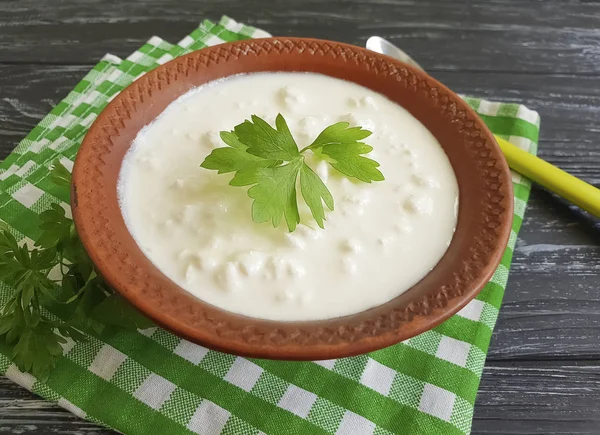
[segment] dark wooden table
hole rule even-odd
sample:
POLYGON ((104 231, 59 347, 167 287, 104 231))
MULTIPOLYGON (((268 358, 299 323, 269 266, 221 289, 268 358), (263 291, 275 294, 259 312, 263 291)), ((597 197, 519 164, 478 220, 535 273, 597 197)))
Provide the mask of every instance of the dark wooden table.
MULTIPOLYGON (((204 18, 218 19, 222 13, 280 35, 313 36, 363 45, 368 36, 376 34, 390 39, 415 57, 426 70, 458 92, 498 100, 523 103, 540 112, 542 119, 540 156, 595 185, 600 185, 600 2, 558 0, 536 1, 487 0, 464 1, 402 0, 304 0, 300 1, 256 0, 154 0, 126 1, 70 0, 47 2, 30 0, 0 1, 0 158, 5 157, 36 123, 65 95, 106 51, 125 57, 155 33, 174 43, 204 18)), ((507 291, 488 357, 477 401, 473 429, 474 434, 600 434, 600 223, 539 188, 534 188, 518 242, 507 291)), ((0 433, 106 434, 111 433, 43 401, 5 379, 0 379, 0 433)))

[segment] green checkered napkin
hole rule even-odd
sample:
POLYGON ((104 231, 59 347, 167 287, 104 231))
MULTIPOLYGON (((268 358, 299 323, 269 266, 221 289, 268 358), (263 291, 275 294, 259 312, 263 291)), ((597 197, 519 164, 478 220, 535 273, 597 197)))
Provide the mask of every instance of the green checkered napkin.
MULTIPOLYGON (((392 347, 356 357, 316 362, 289 362, 247 359, 206 349, 175 336, 160 328, 132 332, 106 333, 82 343, 70 342, 48 380, 43 382, 21 372, 9 361, 7 349, 0 344, 0 371, 20 385, 84 418, 129 434, 321 434, 466 434, 470 432, 474 404, 487 350, 505 289, 512 255, 530 191, 530 181, 514 174, 515 216, 508 248, 493 278, 476 299, 449 320, 432 330, 392 347)), ((124 60, 108 54, 83 79, 27 136, 0 166, 0 218, 6 222, 17 239, 30 245, 39 235, 39 214, 58 201, 68 210, 68 197, 61 197, 48 179, 48 167, 57 157, 70 169, 87 129, 109 101, 136 78, 158 65, 184 53, 218 43, 269 35, 224 17, 217 25, 207 21, 175 46, 155 37, 124 60)), ((539 115, 523 106, 465 98, 494 132, 529 152, 536 153, 539 127, 539 115)), ((0 299, 4 304, 12 290, 0 282, 0 299)))

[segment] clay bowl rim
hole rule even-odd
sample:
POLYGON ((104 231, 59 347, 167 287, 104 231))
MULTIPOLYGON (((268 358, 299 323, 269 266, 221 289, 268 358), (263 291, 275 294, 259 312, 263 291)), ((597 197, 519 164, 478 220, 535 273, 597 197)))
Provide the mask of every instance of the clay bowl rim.
POLYGON ((243 356, 286 360, 315 360, 354 356, 390 346, 433 328, 457 312, 476 296, 489 280, 500 262, 509 238, 513 215, 513 193, 509 169, 492 134, 472 109, 452 91, 422 71, 389 57, 347 44, 308 38, 266 38, 224 44, 196 51, 160 66, 135 81, 120 93, 99 115, 83 141, 74 165, 71 203, 75 224, 83 244, 95 265, 110 285, 159 325, 186 339, 213 349, 243 356), (456 231, 448 250, 432 271, 408 291, 384 304, 353 315, 318 321, 284 322, 258 319, 227 312, 193 297, 161 273, 143 254, 127 230, 118 205, 116 186, 122 160, 137 132, 159 114, 168 104, 191 88, 206 82, 244 72, 248 73, 261 71, 313 71, 356 82, 386 96, 406 108, 434 134, 450 159, 459 185, 459 213, 456 231))

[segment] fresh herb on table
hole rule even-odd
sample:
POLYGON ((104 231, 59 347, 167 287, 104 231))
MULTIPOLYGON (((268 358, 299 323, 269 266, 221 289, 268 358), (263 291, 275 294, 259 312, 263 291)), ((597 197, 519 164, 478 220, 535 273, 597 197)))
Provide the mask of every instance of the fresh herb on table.
POLYGON ((254 200, 252 206, 252 220, 258 223, 271 221, 274 227, 278 226, 284 216, 290 233, 300 222, 296 189, 298 177, 301 194, 318 226, 324 228, 325 212, 323 204, 333 211, 335 202, 329 190, 321 179, 305 162, 306 152, 310 151, 327 162, 340 173, 367 183, 384 180, 384 176, 378 169, 379 163, 364 156, 374 149, 361 141, 371 135, 371 132, 360 127, 350 127, 347 122, 339 122, 324 129, 310 145, 300 150, 291 134, 285 119, 280 113, 276 118, 274 128, 256 115, 234 127, 233 131, 221 131, 220 136, 227 146, 213 150, 200 166, 205 169, 217 170, 219 174, 236 172, 229 184, 233 186, 252 186, 248 191, 248 195, 254 200))
MULTIPOLYGON (((41 214, 40 234, 33 248, 29 248, 24 244, 20 245, 6 227, 0 227, 0 279, 14 291, 0 312, 0 333, 10 351, 10 356, 19 369, 31 373, 41 379, 46 378, 62 353, 62 346, 69 338, 75 341, 85 341, 84 333, 99 334, 108 326, 115 326, 133 330, 154 325, 122 297, 114 292, 97 273, 79 239, 72 220, 66 216, 64 208, 57 204, 52 204, 50 209, 41 214)), ((64 196, 68 196, 72 174, 58 161, 53 166, 50 177, 58 189, 63 189, 64 196)))

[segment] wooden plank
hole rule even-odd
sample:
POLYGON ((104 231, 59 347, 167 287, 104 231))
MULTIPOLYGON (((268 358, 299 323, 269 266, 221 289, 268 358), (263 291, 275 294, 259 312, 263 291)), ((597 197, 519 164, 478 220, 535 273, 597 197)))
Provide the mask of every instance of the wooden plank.
POLYGON ((427 69, 483 71, 519 71, 553 73, 591 73, 600 71, 600 50, 598 45, 597 20, 598 7, 595 3, 570 1, 526 2, 507 0, 469 2, 465 3, 410 0, 305 0, 300 3, 277 1, 265 6, 264 0, 217 0, 165 2, 160 0, 106 3, 89 0, 67 0, 53 3, 52 7, 34 0, 0 3, 0 62, 90 63, 108 51, 125 57, 151 36, 157 34, 175 43, 205 18, 216 19, 225 14, 280 35, 310 36, 363 44, 368 36, 377 34, 388 38, 419 58, 427 69))
MULTIPOLYGON (((599 127, 598 113, 600 112, 600 89, 597 85, 599 79, 595 77, 550 74, 538 75, 507 73, 445 72, 433 71, 432 75, 457 92, 494 100, 522 103, 542 114, 542 140, 557 142, 575 142, 587 154, 600 155, 600 151, 595 148, 597 131, 599 127), (539 89, 540 81, 544 83, 543 91, 539 89)), ((0 110, 0 120, 10 121, 9 112, 19 117, 33 110, 38 118, 51 108, 47 103, 57 102, 66 95, 91 67, 91 65, 77 66, 19 65, 0 65, 0 99, 3 106, 0 110), (23 106, 19 107, 11 107, 12 103, 23 106)), ((567 150, 555 150, 550 147, 542 147, 541 152, 553 153, 557 158, 564 157, 572 158, 571 151, 578 151, 579 147, 571 147, 567 150)))
POLYGON ((544 362, 530 361, 500 363, 487 363, 477 399, 473 429, 473 435, 499 435, 570 434, 574 435, 591 434, 597 435, 600 427, 600 415, 597 410, 600 399, 600 366, 598 360, 592 361, 563 362, 553 361, 544 362))
POLYGON ((60 101, 68 94, 82 77, 90 70, 92 66, 61 66, 15 65, 0 65, 0 159, 5 157, 32 128, 60 101))
MULTIPOLYGON (((600 273, 600 222, 582 213, 562 200, 538 188, 534 188, 515 253, 508 285, 488 356, 488 360, 580 358, 599 358, 600 314, 600 295, 598 288, 600 273)), ((600 164, 596 164, 595 172, 600 172, 600 164)))
MULTIPOLYGON (((600 88, 596 85, 599 78, 556 75, 534 75, 507 73, 486 73, 432 72, 434 76, 453 89, 458 92, 490 99, 522 103, 540 112, 542 120, 540 155, 550 161, 593 183, 600 184, 600 150, 597 146, 597 138, 600 127, 600 88), (539 91, 539 82, 544 82, 543 92, 539 91)), ((21 65, 0 65, 0 156, 5 156, 32 127, 62 98, 69 92, 91 67, 91 65, 75 66, 21 65)))
POLYGON ((44 435, 49 434, 80 435, 86 434, 103 435, 113 434, 116 432, 100 428, 95 424, 83 420, 56 405, 46 401, 28 391, 4 377, 0 377, 0 433, 44 435))

